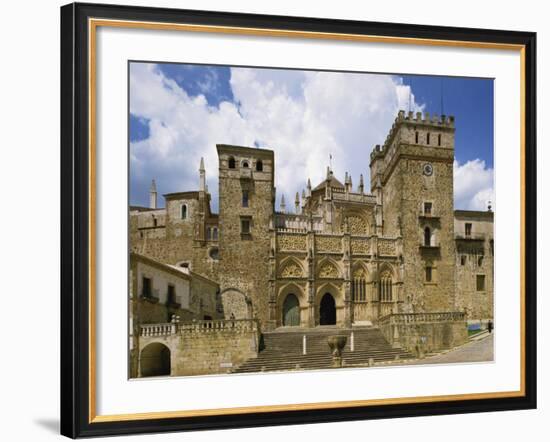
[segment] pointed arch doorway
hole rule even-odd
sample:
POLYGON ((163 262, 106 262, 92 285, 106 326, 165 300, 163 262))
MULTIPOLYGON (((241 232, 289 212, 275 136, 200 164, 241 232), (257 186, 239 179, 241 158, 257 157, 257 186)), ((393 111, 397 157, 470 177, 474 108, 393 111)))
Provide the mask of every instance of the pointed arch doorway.
POLYGON ((319 325, 336 325, 336 310, 335 299, 331 294, 327 292, 323 296, 320 303, 319 310, 319 325))
POLYGON ((293 294, 291 293, 287 295, 283 304, 283 313, 282 322, 283 326, 300 326, 300 308, 298 298, 293 294))

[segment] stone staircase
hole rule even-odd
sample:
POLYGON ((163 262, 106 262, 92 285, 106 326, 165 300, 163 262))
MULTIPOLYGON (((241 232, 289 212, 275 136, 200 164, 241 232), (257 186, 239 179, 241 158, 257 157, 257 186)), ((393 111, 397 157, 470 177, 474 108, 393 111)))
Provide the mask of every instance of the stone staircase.
POLYGON ((327 341, 330 335, 340 334, 348 336, 347 342, 342 354, 344 366, 368 365, 371 360, 375 363, 385 361, 392 361, 398 359, 413 359, 414 356, 401 348, 393 348, 386 340, 378 328, 368 327, 355 327, 351 329, 345 329, 326 326, 313 329, 287 328, 282 328, 272 332, 263 333, 263 348, 256 358, 250 359, 232 370, 235 373, 270 371, 325 369, 331 367, 332 359, 327 341), (307 355, 303 354, 303 335, 306 335, 306 343, 307 355), (354 335, 354 351, 352 352, 350 347, 351 343, 350 336, 352 331, 354 335))

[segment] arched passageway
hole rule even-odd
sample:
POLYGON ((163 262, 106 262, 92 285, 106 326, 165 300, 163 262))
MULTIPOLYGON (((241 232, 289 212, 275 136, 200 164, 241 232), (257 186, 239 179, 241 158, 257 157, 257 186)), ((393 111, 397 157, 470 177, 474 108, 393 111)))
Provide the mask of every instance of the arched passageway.
POLYGON ((166 376, 171 374, 170 348, 160 343, 151 343, 144 348, 141 352, 140 359, 141 377, 160 376, 166 376))

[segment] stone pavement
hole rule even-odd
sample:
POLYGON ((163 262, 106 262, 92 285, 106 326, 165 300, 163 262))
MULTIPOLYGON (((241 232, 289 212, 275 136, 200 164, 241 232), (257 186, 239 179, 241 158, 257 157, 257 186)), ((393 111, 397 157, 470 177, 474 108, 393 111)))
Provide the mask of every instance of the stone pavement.
POLYGON ((412 362, 411 365, 416 364, 454 363, 461 362, 474 362, 493 361, 493 350, 494 334, 490 334, 483 338, 478 340, 473 340, 462 346, 448 351, 444 353, 428 357, 424 359, 412 362))

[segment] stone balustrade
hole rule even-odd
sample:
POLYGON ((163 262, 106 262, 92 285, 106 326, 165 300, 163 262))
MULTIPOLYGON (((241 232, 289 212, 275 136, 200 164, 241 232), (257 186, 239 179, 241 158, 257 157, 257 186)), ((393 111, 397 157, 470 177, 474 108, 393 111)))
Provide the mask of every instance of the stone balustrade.
POLYGON ((259 328, 257 320, 241 319, 222 319, 218 320, 199 320, 174 323, 140 324, 140 337, 160 337, 178 334, 201 333, 230 333, 258 332, 259 328))
POLYGON ((426 313, 405 313, 391 314, 384 316, 379 319, 379 325, 398 324, 412 324, 419 323, 442 322, 465 321, 467 315, 463 312, 428 312, 426 313))
POLYGON ((140 336, 146 337, 169 336, 175 332, 174 324, 170 323, 158 323, 156 324, 144 324, 140 325, 140 336))
POLYGON ((225 319, 221 320, 200 320, 182 323, 179 324, 179 334, 196 333, 221 333, 228 332, 226 333, 243 332, 255 332, 259 330, 258 321, 253 319, 225 319))

